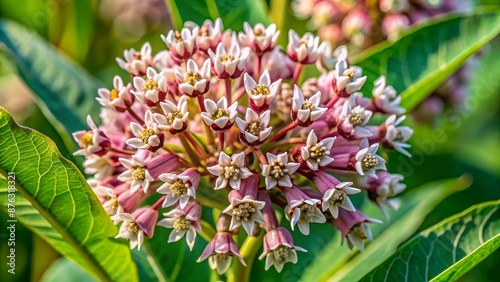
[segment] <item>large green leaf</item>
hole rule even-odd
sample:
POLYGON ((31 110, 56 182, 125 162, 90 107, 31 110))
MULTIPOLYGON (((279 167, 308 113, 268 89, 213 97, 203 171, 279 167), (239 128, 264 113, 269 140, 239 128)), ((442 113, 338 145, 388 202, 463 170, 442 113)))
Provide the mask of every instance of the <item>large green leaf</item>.
POLYGON ((261 0, 235 0, 231 1, 227 0, 198 0, 190 1, 188 6, 184 0, 165 0, 168 6, 174 23, 177 29, 183 26, 184 22, 191 21, 201 25, 207 19, 215 19, 221 17, 225 29, 230 28, 236 31, 242 30, 244 21, 246 21, 253 25, 257 23, 269 24, 270 22, 267 12, 267 6, 265 1, 261 0))
POLYGON ((100 82, 82 69, 60 54, 48 43, 34 32, 14 22, 0 19, 0 49, 4 48, 16 64, 18 73, 39 99, 41 108, 68 143, 70 145, 72 141, 67 132, 72 132, 86 128, 85 117, 89 114, 95 117, 100 110, 95 99, 97 89, 102 86, 100 82))
MULTIPOLYGON (((15 173, 16 190, 16 210, 15 215, 19 221, 46 240, 57 250, 78 264, 84 269, 102 280, 125 281, 137 281, 137 270, 131 259, 131 254, 128 246, 125 241, 113 239, 118 231, 83 177, 75 166, 61 156, 52 141, 39 133, 29 129, 18 126, 4 109, 0 107, 0 167, 0 172, 8 179, 8 172, 15 173)), ((3 206, 8 204, 4 180, 1 192, 3 206)))
POLYGON ((365 276, 362 281, 384 280, 397 281, 428 281, 432 279, 436 281, 453 281, 457 279, 494 251, 500 246, 500 200, 477 205, 422 232, 403 245, 399 250, 383 263, 365 276))
MULTIPOLYGON (((467 188, 470 184, 470 180, 466 176, 461 178, 444 181, 432 182, 414 189, 401 197, 401 207, 398 211, 390 212, 390 220, 381 225, 374 224, 370 226, 375 240, 361 253, 357 253, 348 250, 346 246, 340 247, 340 239, 338 235, 317 255, 315 260, 304 272, 301 281, 323 281, 328 279, 337 280, 344 279, 353 281, 358 280, 395 251, 397 246, 413 234, 425 218, 427 214, 433 210, 444 198, 453 193, 467 188), (357 279, 348 275, 358 276, 357 279), (346 279, 347 275, 351 279, 346 279)), ((381 214, 374 205, 370 205, 366 208, 361 209, 369 217, 379 218, 381 214)))
POLYGON ((385 75, 388 81, 402 96, 402 106, 410 110, 418 104, 440 85, 445 79, 455 71, 473 54, 500 32, 500 12, 496 10, 490 11, 481 10, 463 14, 456 14, 438 18, 425 24, 416 26, 394 43, 383 43, 373 47, 354 59, 353 63, 361 67, 368 78, 365 84, 365 89, 371 89, 375 80, 380 75, 385 75))

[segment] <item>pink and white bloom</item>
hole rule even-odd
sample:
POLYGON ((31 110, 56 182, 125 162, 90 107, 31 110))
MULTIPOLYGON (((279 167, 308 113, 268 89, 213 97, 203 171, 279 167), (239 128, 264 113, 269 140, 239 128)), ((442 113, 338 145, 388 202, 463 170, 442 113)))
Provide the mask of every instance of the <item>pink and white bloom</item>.
POLYGON ((335 69, 330 73, 333 75, 333 79, 332 83, 334 91, 341 97, 347 97, 356 91, 360 90, 364 84, 367 78, 366 76, 362 76, 362 68, 355 66, 349 66, 346 60, 339 60, 336 64, 335 69))
POLYGON ((374 240, 370 229, 367 223, 372 223, 381 224, 382 222, 376 219, 368 218, 359 211, 352 212, 340 208, 338 218, 334 219, 333 223, 336 228, 341 231, 343 244, 344 238, 348 238, 348 245, 351 250, 355 246, 360 250, 364 250, 364 241, 369 240, 374 240))
POLYGON ((186 72, 182 73, 178 70, 175 71, 175 75, 179 83, 178 87, 180 92, 192 98, 199 96, 208 92, 210 85, 210 59, 205 60, 200 70, 193 59, 189 59, 186 64, 186 72))
POLYGON ((125 86, 121 77, 116 75, 113 80, 113 86, 114 88, 110 90, 105 88, 98 88, 98 95, 100 96, 95 99, 103 106, 115 110, 119 112, 124 112, 127 106, 131 106, 133 101, 133 97, 130 92, 131 84, 125 86))
POLYGON ((284 191, 288 204, 284 209, 285 215, 290 221, 292 230, 294 230, 295 225, 298 225, 299 229, 304 235, 308 235, 310 230, 309 225, 310 222, 322 223, 326 223, 326 218, 318 207, 320 200, 311 198, 308 196, 298 188, 294 186, 291 187, 284 190, 284 191))
POLYGON ((152 55, 152 50, 150 42, 144 43, 139 52, 134 49, 124 50, 123 57, 124 55, 124 59, 120 58, 116 58, 118 65, 124 70, 125 70, 134 76, 143 76, 146 72, 147 67, 152 66, 153 59, 151 53, 152 55))
POLYGON ((383 158, 376 154, 380 144, 376 143, 369 146, 368 140, 366 138, 361 141, 360 147, 360 151, 356 153, 355 160, 356 160, 355 167, 356 171, 361 175, 367 175, 374 178, 378 178, 375 172, 378 169, 386 170, 385 161, 383 158))
POLYGON ((337 218, 338 216, 339 207, 349 211, 355 211, 355 207, 347 195, 357 194, 362 190, 355 188, 351 187, 352 182, 341 182, 331 175, 325 172, 319 171, 314 178, 314 182, 319 191, 323 194, 322 203, 322 209, 324 213, 328 209, 334 218, 337 218))
POLYGON ((241 255, 237 246, 229 232, 218 232, 214 237, 209 243, 198 260, 196 261, 200 262, 208 258, 210 268, 217 271, 220 275, 226 272, 230 266, 234 255, 245 267, 246 265, 241 255))
POLYGON ((281 82, 281 79, 271 83, 270 75, 268 70, 266 68, 259 79, 258 85, 255 81, 251 76, 245 73, 244 78, 244 82, 245 88, 251 100, 250 105, 254 110, 258 112, 263 112, 260 109, 266 110, 271 102, 276 96, 276 94, 281 82))
POLYGON ((148 106, 152 107, 156 106, 159 102, 164 101, 166 96, 167 90, 167 84, 165 72, 158 73, 154 68, 148 67, 146 71, 146 79, 139 76, 134 77, 133 82, 134 86, 136 90, 131 90, 132 94, 134 94, 138 101, 142 103, 146 103, 148 106))
POLYGON ((109 139, 104 132, 99 129, 98 128, 92 119, 89 114, 86 119, 88 125, 90 129, 89 131, 83 130, 72 133, 74 139, 79 145, 80 149, 75 152, 74 155, 80 155, 85 156, 93 154, 96 154, 100 156, 104 155, 107 151, 106 149, 110 147, 111 144, 109 139))
POLYGON ((298 262, 296 251, 308 252, 306 250, 298 246, 294 245, 293 239, 289 231, 281 227, 279 227, 269 231, 264 235, 263 252, 259 257, 260 261, 266 256, 265 270, 268 270, 273 264, 277 271, 281 272, 285 263, 290 262, 294 264, 298 262))
POLYGON ((308 136, 305 146, 301 147, 301 155, 302 159, 312 171, 317 171, 320 166, 325 166, 332 162, 334 159, 329 156, 332 146, 337 137, 330 137, 319 141, 316 135, 312 129, 308 136))
POLYGON ((241 226, 244 228, 248 235, 252 235, 255 227, 255 222, 265 225, 265 222, 261 210, 264 208, 265 204, 263 201, 257 201, 254 195, 247 195, 243 196, 236 190, 229 192, 228 199, 230 199, 230 205, 222 212, 231 216, 231 221, 229 230, 231 231, 241 226))
POLYGON ((377 174, 378 179, 370 179, 366 188, 368 192, 370 199, 377 204, 385 218, 389 219, 389 215, 386 206, 394 210, 397 210, 399 206, 399 201, 396 199, 389 199, 396 196, 402 192, 406 188, 405 184, 400 182, 405 178, 399 174, 392 174, 386 171, 382 171, 377 174))
POLYGON ((154 232, 155 225, 157 221, 158 217, 158 212, 149 206, 145 206, 136 210, 131 214, 125 213, 121 213, 116 216, 118 221, 122 222, 118 235, 114 238, 122 238, 130 241, 130 248, 133 249, 136 247, 140 250, 145 236, 149 238, 153 236, 154 232))
POLYGON ((172 102, 168 100, 160 103, 160 105, 163 111, 163 114, 154 113, 153 117, 158 124, 158 128, 160 129, 169 131, 172 134, 176 134, 184 131, 187 127, 187 121, 189 116, 188 107, 186 96, 181 96, 177 103, 177 105, 172 102))
POLYGON ((382 113, 395 114, 399 115, 406 111, 402 106, 400 108, 401 96, 397 96, 396 90, 391 86, 386 86, 386 80, 385 76, 380 76, 374 83, 374 87, 372 92, 373 98, 373 103, 377 110, 381 111, 382 113))
POLYGON ((159 179, 165 183, 158 188, 156 192, 167 195, 162 206, 167 207, 174 205, 178 202, 181 209, 186 206, 190 198, 196 198, 196 189, 198 186, 200 179, 200 175, 198 171, 194 168, 190 168, 179 174, 164 173, 159 176, 159 179))
POLYGON ((284 187, 292 187, 292 182, 290 176, 297 171, 300 166, 300 163, 289 162, 288 152, 276 155, 268 152, 266 155, 267 156, 268 164, 261 164, 262 174, 265 177, 266 189, 271 189, 277 186, 284 187))
POLYGON ((101 156, 94 154, 88 156, 83 162, 83 166, 85 170, 85 173, 89 174, 94 175, 93 179, 102 180, 108 176, 113 174, 115 170, 112 159, 107 155, 101 156))
POLYGON ((265 111, 259 115, 255 111, 250 108, 247 108, 246 115, 244 120, 240 118, 236 118, 236 124, 240 132, 240 140, 245 144, 249 146, 258 146, 264 143, 267 139, 271 133, 272 127, 268 127, 270 119, 270 110, 265 111))
POLYGON ((300 88, 295 84, 292 102, 292 108, 291 115, 292 113, 292 118, 299 126, 306 127, 310 125, 315 121, 319 119, 327 110, 327 108, 319 107, 319 105, 321 98, 321 94, 319 91, 308 99, 305 98, 300 88))
POLYGON ((241 180, 247 178, 253 174, 250 171, 245 165, 245 153, 243 152, 230 156, 223 152, 221 152, 219 156, 219 160, 217 165, 213 166, 207 168, 210 173, 218 177, 216 181, 215 190, 221 189, 226 187, 229 182, 230 187, 234 189, 239 190, 241 185, 241 180))
POLYGON ((370 119, 373 113, 372 111, 367 110, 363 107, 358 105, 353 107, 353 98, 345 101, 342 107, 342 110, 339 116, 338 131, 340 135, 349 140, 355 139, 353 140, 369 137, 373 135, 371 131, 365 126, 370 119))
POLYGON ((413 134, 413 129, 407 126, 398 126, 405 120, 406 116, 402 116, 396 119, 396 115, 392 115, 386 120, 385 125, 386 129, 384 138, 385 142, 390 147, 411 158, 411 154, 405 149, 411 147, 411 145, 406 143, 410 138, 413 134))
POLYGON ((212 71, 218 78, 222 79, 235 78, 239 77, 242 73, 244 71, 249 54, 248 49, 241 50, 235 38, 233 38, 231 46, 228 52, 221 41, 218 46, 215 53, 209 49, 208 52, 212 61, 212 71))
POLYGON ((286 49, 286 52, 290 58, 294 61, 298 63, 305 64, 310 64, 315 63, 319 56, 318 49, 319 41, 319 37, 315 36, 310 33, 306 33, 300 38, 298 34, 293 30, 289 30, 289 42, 286 49))
POLYGON ((137 123, 133 122, 130 123, 130 128, 135 137, 130 139, 126 140, 126 144, 138 149, 145 150, 150 150, 154 152, 161 148, 162 148, 165 138, 164 133, 160 131, 156 122, 154 121, 152 112, 148 109, 145 114, 145 118, 144 120, 145 124, 144 127, 137 123))
POLYGON ((206 52, 210 49, 214 51, 219 43, 220 43, 222 35, 223 24, 221 19, 217 18, 213 23, 211 20, 206 20, 203 24, 199 29, 198 34, 196 41, 198 50, 206 52))
POLYGON ((142 187, 143 191, 147 192, 151 182, 155 181, 154 180, 147 168, 143 160, 135 155, 131 159, 119 158, 119 162, 127 169, 117 177, 119 181, 126 182, 131 182, 130 191, 133 195, 135 193, 142 187))
POLYGON ((193 249, 197 233, 201 233, 202 229, 201 228, 200 220, 201 212, 201 206, 196 202, 188 202, 185 207, 177 207, 167 213, 164 213, 165 218, 159 221, 156 225, 174 229, 170 233, 168 240, 169 243, 179 241, 182 237, 186 236, 186 241, 191 251, 193 249))
POLYGON ((217 103, 209 99, 204 99, 204 103, 206 112, 201 112, 201 116, 206 124, 216 131, 225 131, 232 127, 235 121, 238 114, 237 110, 238 102, 234 102, 230 107, 228 107, 226 97, 222 96, 217 103))
POLYGON ((181 32, 174 30, 170 30, 167 36, 161 35, 162 40, 164 41, 167 46, 172 57, 178 61, 182 61, 187 59, 193 55, 196 51, 196 40, 198 33, 199 27, 196 26, 191 30, 187 28, 182 28, 181 32))
POLYGON ((249 47, 249 48, 256 53, 261 56, 261 55, 274 49, 278 37, 280 32, 276 30, 276 24, 270 24, 267 28, 262 24, 258 23, 252 28, 249 23, 245 22, 243 26, 244 32, 240 32, 238 37, 243 46, 249 47))

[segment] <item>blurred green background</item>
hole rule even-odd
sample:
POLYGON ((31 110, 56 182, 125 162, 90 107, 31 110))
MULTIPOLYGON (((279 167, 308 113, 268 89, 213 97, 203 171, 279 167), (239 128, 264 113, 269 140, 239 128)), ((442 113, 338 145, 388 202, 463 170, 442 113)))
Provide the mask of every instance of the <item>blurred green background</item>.
MULTIPOLYGON (((500 117, 499 113, 500 97, 500 40, 496 39, 486 46, 477 60, 464 104, 448 110, 431 126, 415 124, 415 133, 412 139, 412 160, 395 154, 389 164, 389 170, 405 175, 408 189, 433 180, 460 176, 466 172, 475 180, 469 189, 455 194, 446 199, 427 217, 420 230, 424 229, 477 203, 500 198, 500 117)), ((26 0, 22 1, 0 0, 0 17, 14 20, 27 26, 48 40, 64 54, 96 76, 106 85, 110 85, 115 74, 124 74, 115 62, 115 57, 121 57, 124 49, 133 48, 139 49, 144 41, 151 42, 154 53, 166 48, 160 38, 160 34, 166 34, 172 27, 164 1, 160 0, 137 1, 131 0, 78 1, 66 0, 26 0)), ((0 48, 0 105, 10 111, 20 124, 36 129, 54 139, 58 145, 62 143, 57 133, 43 115, 43 107, 39 107, 30 91, 17 76, 11 61, 0 48)), ((53 249, 26 229, 18 225, 17 234, 17 281, 39 281, 45 271, 59 256, 53 249)), ((460 281, 491 281, 500 263, 500 252, 498 251, 467 274, 460 281)), ((0 231, 1 248, 0 257, 6 257, 7 249, 4 240, 8 235, 3 227, 0 231)), ((302 20, 287 20, 290 28, 305 29, 302 20)), ((63 146, 58 146, 62 154, 73 160, 72 153, 63 146)), ((3 263, 0 268, 2 282, 6 269, 3 263)), ((477 4, 498 4, 496 0, 489 0, 477 4)), ((0 212, 0 222, 6 222, 6 215, 0 212)), ((96 97, 96 92, 87 94, 96 97)))

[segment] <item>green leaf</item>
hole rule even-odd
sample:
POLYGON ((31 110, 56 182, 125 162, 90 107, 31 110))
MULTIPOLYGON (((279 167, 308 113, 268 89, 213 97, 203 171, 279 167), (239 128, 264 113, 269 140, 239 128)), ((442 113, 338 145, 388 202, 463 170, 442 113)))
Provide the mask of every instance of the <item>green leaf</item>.
POLYGON ((38 98, 40 106, 49 120, 64 138, 66 143, 74 146, 71 138, 68 133, 86 128, 85 117, 89 114, 96 117, 99 111, 99 107, 95 99, 98 88, 102 86, 100 82, 82 69, 60 54, 48 43, 34 32, 16 23, 6 20, 0 20, 0 49, 4 48, 16 64, 18 73, 38 98))
POLYGON ((231 1, 227 0, 198 0, 190 1, 188 6, 184 0, 165 0, 168 6, 176 28, 180 29, 186 21, 192 21, 199 25, 203 24, 206 19, 212 19, 221 18, 225 29, 229 28, 236 31, 241 31, 243 27, 243 23, 246 21, 253 25, 257 23, 269 24, 270 20, 267 14, 267 6, 265 1, 261 0, 235 0, 231 1))
POLYGON ((9 191, 5 187, 5 181, 0 185, 3 209, 8 208, 10 203, 15 205, 15 215, 19 221, 35 233, 39 235, 61 253, 101 280, 126 281, 137 281, 137 270, 132 261, 129 248, 125 241, 114 239, 117 229, 113 224, 84 178, 75 166, 60 155, 56 147, 52 141, 39 133, 29 129, 18 126, 4 109, 0 107, 0 166, 0 172, 9 180, 13 180, 10 173, 14 173, 17 190, 14 203, 7 201, 13 197, 7 195, 9 191))
POLYGON ((415 107, 433 91, 449 76, 461 66, 466 60, 500 32, 500 12, 496 10, 478 10, 465 14, 455 14, 437 18, 422 25, 418 25, 409 31, 394 43, 383 43, 373 47, 354 59, 352 63, 362 67, 368 78, 365 84, 365 88, 371 89, 375 80, 381 75, 385 75, 389 84, 393 86, 402 97, 402 106, 409 110, 415 107))
POLYGON ((41 282, 57 282, 61 281, 61 277, 64 277, 64 280, 68 281, 77 282, 99 282, 95 278, 91 276, 74 263, 66 258, 62 257, 53 263, 45 272, 41 279, 41 282))
POLYGON ((434 226, 422 232, 403 245, 399 250, 383 263, 365 276, 362 281, 380 280, 384 279, 392 281, 445 281, 453 281, 457 279, 494 251, 500 246, 500 200, 477 205, 434 226))
MULTIPOLYGON (((390 211, 390 220, 381 225, 375 224, 370 225, 375 240, 362 252, 351 251, 345 246, 340 247, 340 239, 337 235, 316 257, 315 261, 304 272, 301 281, 324 281, 330 278, 338 280, 342 278, 357 281, 396 250, 397 246, 413 234, 428 214, 445 198, 451 194, 464 189, 470 185, 470 180, 464 176, 460 178, 443 181, 432 182, 412 190, 401 197, 401 208, 397 211, 390 211), (361 273, 360 277, 357 272, 361 273)), ((379 218, 381 214, 376 206, 371 204, 361 210, 369 217, 379 218)))

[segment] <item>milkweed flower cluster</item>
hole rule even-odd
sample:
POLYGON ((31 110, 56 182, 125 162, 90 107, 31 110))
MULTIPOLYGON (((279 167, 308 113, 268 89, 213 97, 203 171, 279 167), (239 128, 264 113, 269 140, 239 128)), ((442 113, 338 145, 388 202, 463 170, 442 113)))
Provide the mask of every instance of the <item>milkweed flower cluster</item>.
MULTIPOLYGON (((386 39, 393 41, 399 38, 402 32, 410 28, 413 24, 438 15, 450 12, 466 11, 473 5, 472 1, 438 0, 434 1, 424 0, 396 0, 364 1, 294 0, 292 6, 297 17, 304 18, 309 18, 309 24, 313 30, 317 30, 319 37, 335 46, 347 44, 351 50, 361 51, 386 39)), ((468 94, 467 90, 473 70, 475 60, 472 58, 433 92, 431 96, 422 102, 412 114, 415 121, 423 123, 432 123, 440 117, 445 110, 463 102, 468 94)))
POLYGON ((172 229, 168 242, 184 239, 191 250, 195 244, 197 235, 208 228, 201 220, 202 204, 222 211, 216 220, 215 235, 201 255, 199 261, 208 260, 210 267, 224 274, 235 256, 244 265, 245 260, 232 236, 240 231, 256 237, 264 231, 262 259, 266 259, 266 269, 274 266, 280 272, 286 262, 297 263, 297 251, 306 251, 295 244, 291 233, 277 220, 276 209, 282 209, 293 231, 309 235, 311 223, 328 224, 340 231, 350 247, 364 248, 364 242, 372 237, 368 224, 381 221, 365 217, 354 205, 349 197, 362 192, 387 215, 386 207, 397 208, 392 199, 405 188, 402 175, 386 172, 386 161, 380 154, 381 149, 396 150, 410 157, 407 141, 412 135, 412 129, 401 124, 405 118, 394 90, 382 76, 373 85, 371 98, 364 97, 361 90, 367 79, 360 68, 349 64, 347 50, 344 46, 332 52, 313 34, 299 35, 291 29, 286 51, 275 44, 279 33, 274 24, 269 26, 245 24, 244 32, 238 33, 223 29, 220 19, 213 22, 207 20, 202 26, 189 26, 162 37, 168 47, 154 56, 147 42, 140 51, 126 50, 124 58, 116 61, 133 78, 129 84, 116 75, 112 89, 100 89, 98 101, 103 107, 101 113, 102 123, 99 127, 88 117, 89 130, 73 134, 81 149, 74 154, 83 155, 86 172, 94 175, 88 180, 106 211, 120 228, 117 237, 129 240, 131 248, 141 248, 144 239, 152 237, 157 226, 172 229), (321 73, 320 77, 300 82, 303 66, 316 64, 321 73), (386 121, 378 124, 372 121, 373 116, 386 121))

